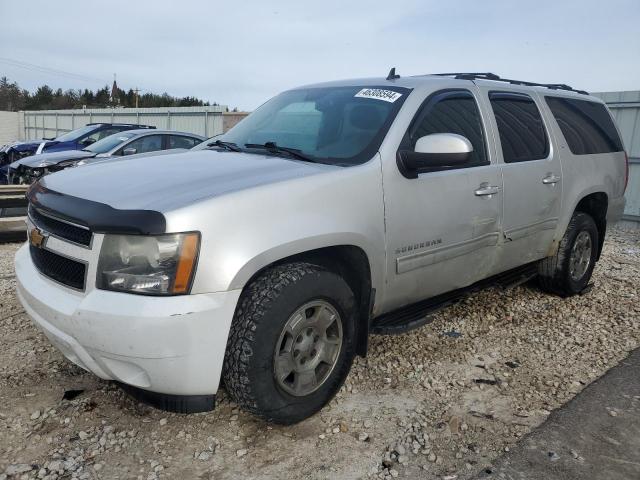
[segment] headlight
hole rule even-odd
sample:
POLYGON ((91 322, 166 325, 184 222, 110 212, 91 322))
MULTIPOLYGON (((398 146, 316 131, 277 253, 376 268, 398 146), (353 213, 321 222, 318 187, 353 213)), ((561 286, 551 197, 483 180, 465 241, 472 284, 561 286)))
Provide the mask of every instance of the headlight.
POLYGON ((151 295, 176 295, 189 293, 195 270, 199 247, 199 232, 171 234, 157 236, 127 235, 105 235, 100 254, 96 282, 97 288, 101 289, 151 295))

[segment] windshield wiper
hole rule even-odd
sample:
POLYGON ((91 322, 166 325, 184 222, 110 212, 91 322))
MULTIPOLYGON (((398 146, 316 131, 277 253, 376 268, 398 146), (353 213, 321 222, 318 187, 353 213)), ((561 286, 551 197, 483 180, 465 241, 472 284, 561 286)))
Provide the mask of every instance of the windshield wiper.
POLYGON ((240 147, 238 147, 236 143, 231 142, 227 142, 219 140, 217 140, 208 144, 207 143, 207 147, 218 147, 231 151, 237 152, 241 152, 242 151, 240 147))
POLYGON ((244 146, 248 148, 263 149, 274 154, 286 154, 301 160, 309 162, 318 163, 316 160, 304 154, 298 149, 291 148, 287 147, 283 147, 279 146, 274 142, 269 141, 263 144, 255 144, 249 143, 244 146))

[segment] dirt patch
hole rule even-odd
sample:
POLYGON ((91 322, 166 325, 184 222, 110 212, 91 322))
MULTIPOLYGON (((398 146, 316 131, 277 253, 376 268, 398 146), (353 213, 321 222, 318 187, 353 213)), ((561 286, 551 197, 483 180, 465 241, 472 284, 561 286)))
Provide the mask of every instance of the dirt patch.
POLYGON ((222 391, 218 396, 218 406, 214 412, 187 416, 170 414, 137 404, 113 385, 102 381, 67 362, 29 321, 14 295, 13 256, 18 245, 0 245, 0 480, 6 475, 19 478, 153 479, 157 478, 248 479, 395 478, 470 478, 581 390, 640 344, 640 232, 611 231, 603 256, 594 273, 595 288, 586 295, 565 299, 541 293, 533 284, 506 291, 497 288, 484 291, 436 315, 435 322, 407 335, 372 337, 369 357, 357 360, 345 386, 331 404, 314 417, 293 427, 272 426, 238 410, 222 391), (65 391, 80 390, 73 399, 63 400, 65 391))

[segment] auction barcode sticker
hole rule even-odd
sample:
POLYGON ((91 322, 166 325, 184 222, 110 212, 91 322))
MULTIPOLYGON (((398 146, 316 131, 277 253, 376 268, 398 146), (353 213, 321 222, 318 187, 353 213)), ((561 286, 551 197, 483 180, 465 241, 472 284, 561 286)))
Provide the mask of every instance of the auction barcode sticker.
POLYGON ((369 88, 365 88, 356 93, 355 97, 363 98, 367 98, 381 100, 392 103, 402 96, 402 94, 391 90, 369 88))

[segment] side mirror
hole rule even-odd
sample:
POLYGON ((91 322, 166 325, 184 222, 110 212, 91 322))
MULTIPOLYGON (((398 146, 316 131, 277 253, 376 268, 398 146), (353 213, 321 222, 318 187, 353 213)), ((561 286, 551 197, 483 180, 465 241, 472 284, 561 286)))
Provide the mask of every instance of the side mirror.
POLYGON ((85 139, 80 142, 83 146, 88 146, 94 143, 95 143, 96 140, 90 137, 85 139))
POLYGON ((398 155, 398 166, 402 174, 408 178, 417 178, 418 173, 421 171, 443 170, 456 167, 465 164, 473 151, 473 147, 469 140, 463 136, 451 133, 439 133, 421 137, 417 140, 414 151, 400 151, 398 155))
POLYGON ((137 149, 132 147, 128 147, 130 148, 125 148, 123 151, 123 155, 132 155, 137 153, 137 149))

